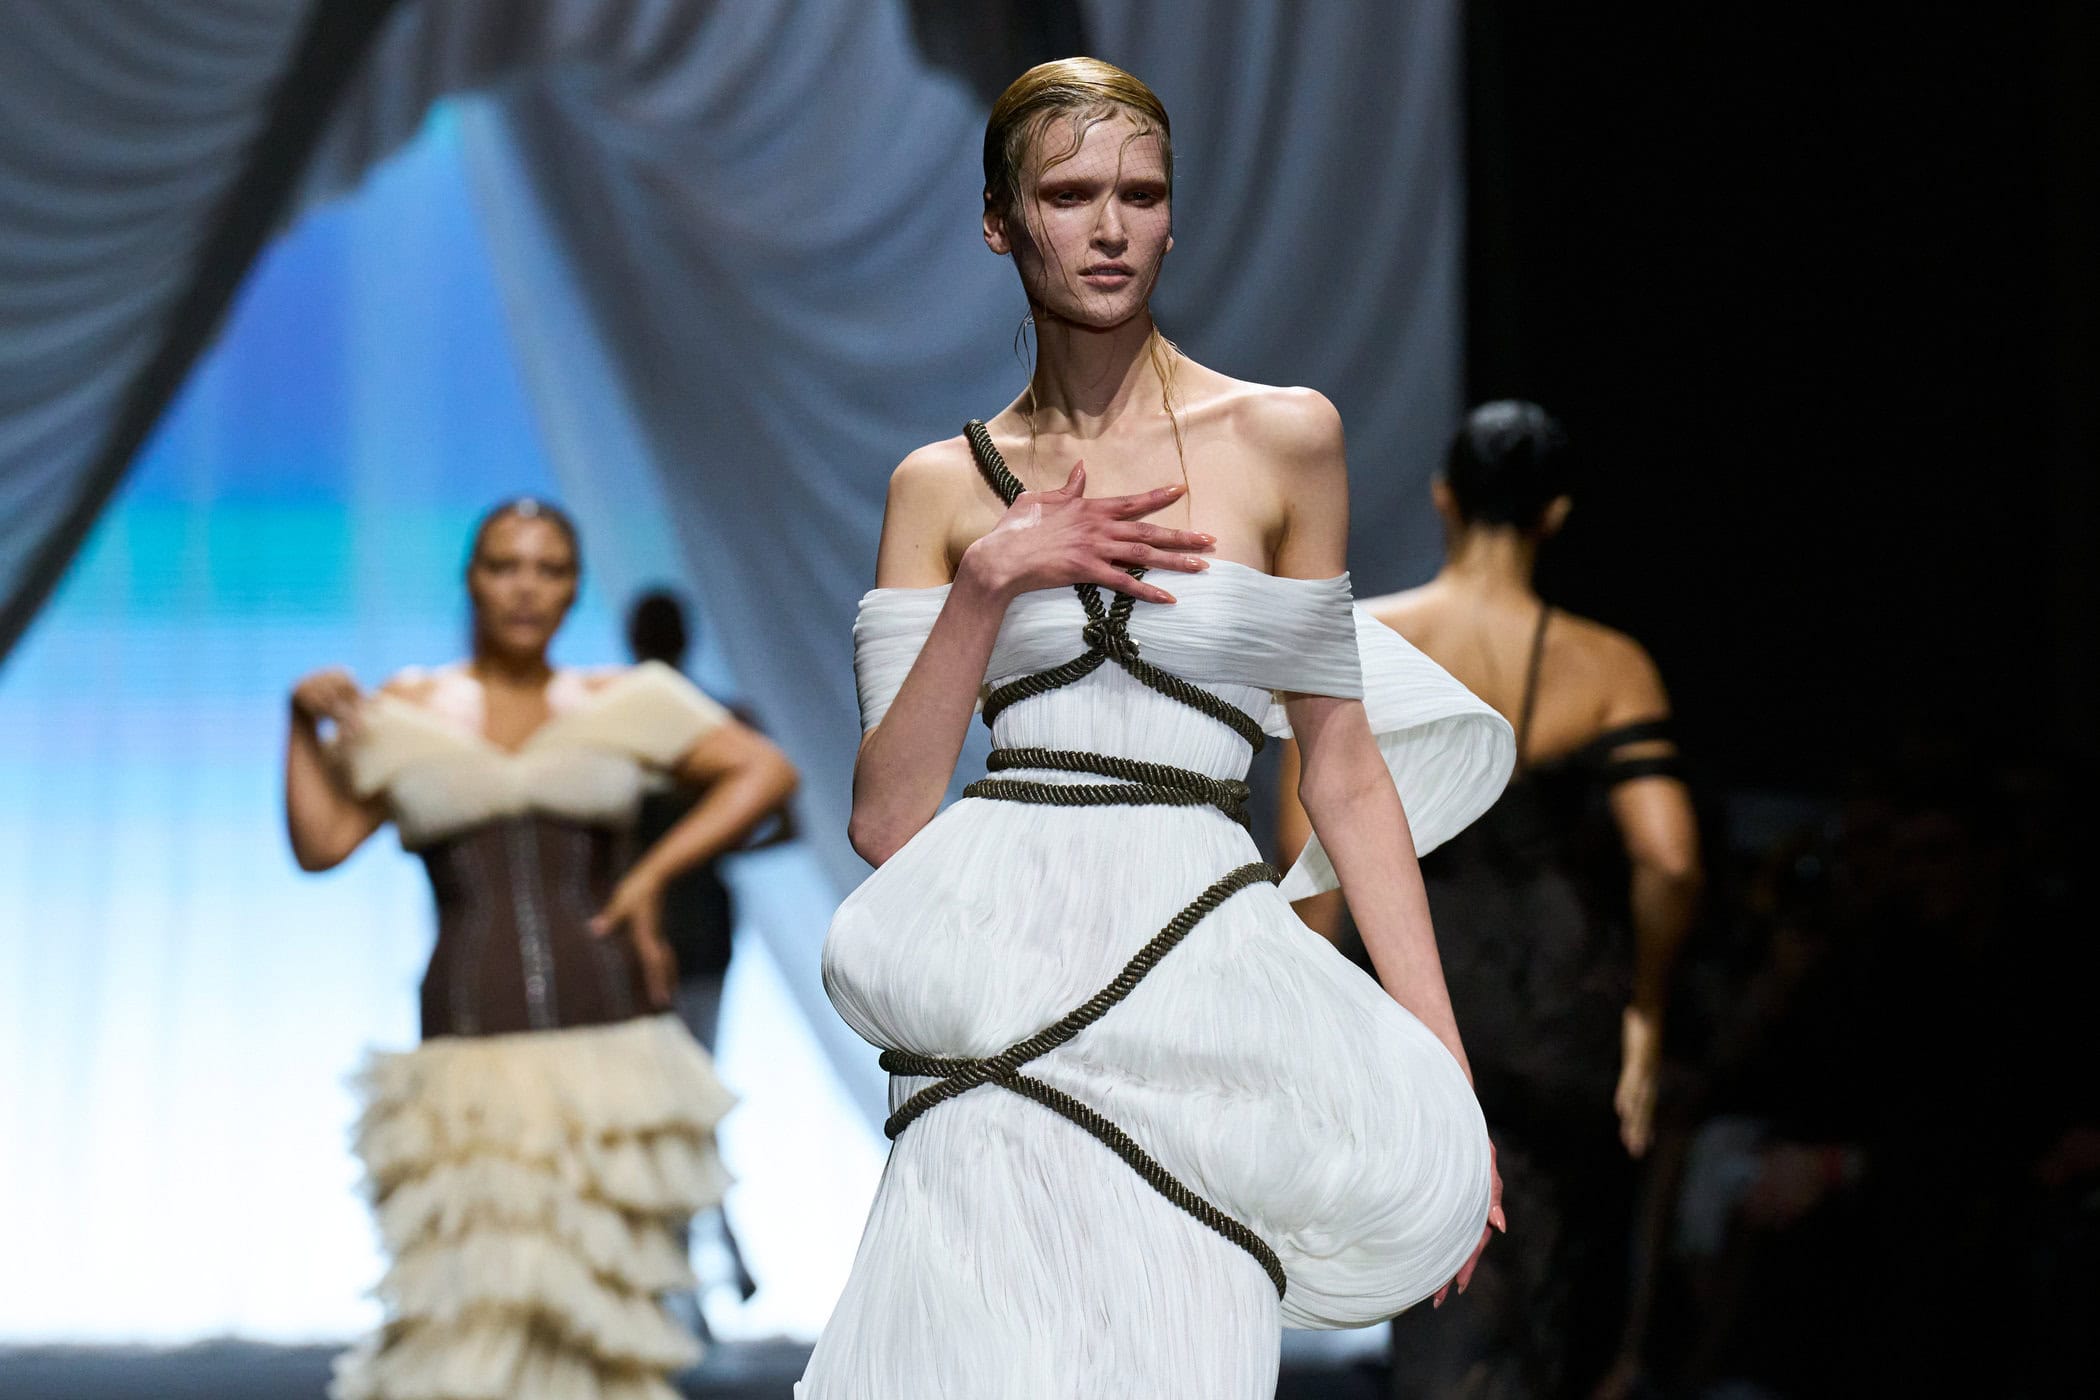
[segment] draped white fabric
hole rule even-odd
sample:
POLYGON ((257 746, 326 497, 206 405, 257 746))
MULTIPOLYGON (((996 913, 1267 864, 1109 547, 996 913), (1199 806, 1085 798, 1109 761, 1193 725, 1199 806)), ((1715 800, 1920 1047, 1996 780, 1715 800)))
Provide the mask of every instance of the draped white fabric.
POLYGON ((306 20, 309 4, 288 0, 102 0, 90 6, 55 0, 25 0, 0 7, 0 606, 15 599, 39 550, 59 532, 87 485, 85 475, 131 381, 152 354, 167 314, 190 281, 194 257, 261 124, 270 94, 306 20))

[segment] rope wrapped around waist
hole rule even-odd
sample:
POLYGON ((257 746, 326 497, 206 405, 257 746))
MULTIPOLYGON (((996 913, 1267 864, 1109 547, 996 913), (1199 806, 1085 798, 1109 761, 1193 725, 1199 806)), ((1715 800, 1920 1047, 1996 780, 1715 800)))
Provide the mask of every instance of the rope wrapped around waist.
POLYGON ((987 768, 993 773, 1018 769, 1083 773, 1121 780, 1105 784, 1059 784, 1037 780, 987 777, 965 787, 964 796, 1073 807, 1132 805, 1213 806, 1244 827, 1250 823, 1245 806, 1251 791, 1245 782, 1218 778, 1175 766, 1085 752, 1031 747, 996 748, 988 757, 987 768))
POLYGON ((1199 922, 1233 894, 1258 882, 1279 883, 1283 873, 1263 862, 1243 865, 1212 883, 1139 950, 1109 984, 1054 1024, 994 1055, 972 1059, 926 1057, 895 1049, 883 1051, 879 1064, 891 1074, 933 1077, 938 1081, 912 1095, 885 1121, 885 1133, 893 1140, 926 1110, 988 1083, 1031 1100, 1077 1124, 1117 1153, 1144 1181, 1167 1200, 1251 1255, 1260 1264, 1282 1297, 1287 1276, 1275 1252, 1251 1230, 1184 1185, 1118 1126, 1062 1090, 1021 1073, 1021 1066, 1065 1044, 1122 1000, 1199 922))

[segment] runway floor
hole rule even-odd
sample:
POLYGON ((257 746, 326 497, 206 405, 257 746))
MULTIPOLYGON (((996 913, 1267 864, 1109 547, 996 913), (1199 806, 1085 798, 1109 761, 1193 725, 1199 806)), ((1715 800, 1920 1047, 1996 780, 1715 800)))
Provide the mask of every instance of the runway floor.
MULTIPOLYGON (((116 1347, 0 1347, 0 1400, 323 1400, 334 1346, 284 1347, 231 1341, 202 1343, 175 1349, 116 1347)), ((701 1366, 681 1380, 681 1390, 694 1400, 784 1400, 807 1360, 808 1346, 787 1342, 741 1342, 716 1345, 701 1366)), ((1278 1400, 1377 1400, 1384 1388, 1375 1368, 1315 1345, 1288 1346, 1278 1400)))

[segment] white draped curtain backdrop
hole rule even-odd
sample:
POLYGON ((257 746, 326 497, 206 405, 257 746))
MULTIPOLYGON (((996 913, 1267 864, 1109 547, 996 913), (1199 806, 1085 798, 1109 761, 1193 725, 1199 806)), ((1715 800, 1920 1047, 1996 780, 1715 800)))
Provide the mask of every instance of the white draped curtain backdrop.
MULTIPOLYGON (((1204 0, 1015 5, 862 0, 403 0, 384 26, 334 115, 300 193, 306 207, 348 189, 417 130, 433 102, 466 94, 464 145, 511 333, 555 479, 598 548, 592 564, 610 597, 651 579, 625 576, 619 538, 668 539, 744 692, 805 772, 801 813, 833 895, 863 870, 843 839, 857 723, 849 637, 856 599, 869 584, 888 469, 910 449, 1006 404, 1026 382, 1014 335, 1025 307, 1012 269, 980 244, 980 144, 1005 22, 1082 33, 1089 51, 1138 73, 1160 93, 1176 124, 1176 243, 1154 308, 1163 329, 1194 357, 1237 377, 1320 388, 1339 404, 1350 435, 1353 566, 1361 593, 1426 576, 1437 548, 1423 488, 1460 406, 1462 190, 1457 0, 1204 0)), ((181 292, 311 10, 284 0, 25 0, 0 11, 0 602, 34 586, 33 563, 61 534, 107 423, 181 292)), ((871 1109, 881 1089, 872 1057, 828 1011, 816 976, 822 924, 767 930, 786 981, 871 1109)), ((1 1152, 40 1151, 34 1123, 11 1122, 1 1152)))

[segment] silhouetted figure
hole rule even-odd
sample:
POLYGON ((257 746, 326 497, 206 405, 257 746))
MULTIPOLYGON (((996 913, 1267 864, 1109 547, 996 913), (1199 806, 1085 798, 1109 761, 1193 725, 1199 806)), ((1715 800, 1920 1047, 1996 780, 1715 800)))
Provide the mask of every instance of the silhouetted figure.
MULTIPOLYGON (((1485 1258, 1467 1297, 1395 1320, 1395 1395, 1532 1400, 1589 1393, 1607 1370, 1632 1371, 1632 1357, 1614 1357, 1624 1332, 1634 1168, 1651 1143, 1665 1004, 1674 955, 1690 923, 1701 879, 1696 823, 1671 736, 1669 703, 1652 661, 1632 638, 1550 606, 1533 588, 1538 551, 1571 510, 1568 449, 1561 428, 1535 404, 1504 401, 1475 408, 1452 443, 1432 496, 1446 528, 1447 561, 1425 586, 1364 604, 1512 721, 1518 738, 1518 768, 1497 806, 1421 864, 1454 1009, 1469 1038, 1477 1091, 1498 1150, 1512 1235, 1485 1258)), ((1300 906, 1322 931, 1340 931, 1341 909, 1300 906)), ((1287 806, 1282 824, 1287 843, 1304 825, 1287 806)), ((1286 792, 1296 787, 1293 763, 1286 760, 1286 792)))

